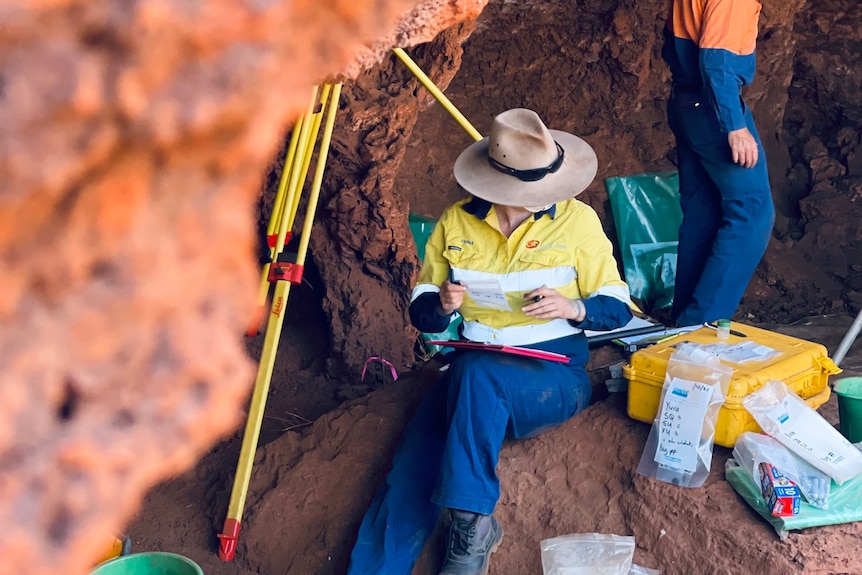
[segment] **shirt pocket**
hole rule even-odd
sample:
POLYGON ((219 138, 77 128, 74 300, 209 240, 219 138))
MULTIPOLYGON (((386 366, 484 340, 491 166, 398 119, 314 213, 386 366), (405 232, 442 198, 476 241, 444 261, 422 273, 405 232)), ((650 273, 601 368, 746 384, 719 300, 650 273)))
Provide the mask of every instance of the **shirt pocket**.
MULTIPOLYGON (((448 261, 450 268, 454 269, 480 271, 489 271, 488 266, 488 261, 491 254, 483 254, 473 246, 458 246, 450 245, 443 252, 443 257, 448 261)), ((457 273, 454 279, 458 280, 457 273)))
POLYGON ((529 270, 547 269, 561 267, 573 267, 574 263, 567 252, 562 250, 546 249, 547 250, 523 252, 519 258, 523 268, 529 270))

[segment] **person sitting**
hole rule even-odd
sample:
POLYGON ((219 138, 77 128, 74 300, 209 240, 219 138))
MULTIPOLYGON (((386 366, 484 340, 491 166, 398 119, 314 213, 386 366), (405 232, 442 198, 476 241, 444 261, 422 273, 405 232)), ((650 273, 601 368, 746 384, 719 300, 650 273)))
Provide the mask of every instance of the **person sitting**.
POLYGON ((454 162, 455 179, 472 196, 447 207, 430 235, 418 281, 413 290, 409 311, 412 325, 424 333, 444 332, 456 312, 464 318, 459 335, 468 341, 530 348, 565 355, 567 363, 485 350, 453 351, 448 369, 426 393, 400 440, 390 471, 363 519, 350 561, 349 574, 408 574, 444 508, 449 520, 447 547, 440 574, 450 575, 486 575, 490 553, 502 542, 502 528, 493 515, 501 490, 496 468, 504 439, 531 437, 562 423, 589 406, 592 387, 585 367, 590 355, 584 330, 611 330, 625 325, 632 317, 628 287, 621 279, 611 244, 594 209, 574 198, 593 181, 598 167, 595 152, 583 139, 563 131, 549 130, 533 110, 512 109, 495 116, 489 137, 470 145, 454 162))

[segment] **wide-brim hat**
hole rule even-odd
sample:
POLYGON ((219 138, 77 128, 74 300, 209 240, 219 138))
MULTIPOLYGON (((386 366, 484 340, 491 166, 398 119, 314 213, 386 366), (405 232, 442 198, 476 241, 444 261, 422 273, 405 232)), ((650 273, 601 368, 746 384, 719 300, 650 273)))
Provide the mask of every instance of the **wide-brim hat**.
POLYGON ((522 207, 543 206, 575 197, 586 189, 596 176, 598 163, 595 152, 584 140, 570 133, 558 130, 549 130, 535 112, 527 109, 518 108, 506 111, 495 117, 489 136, 471 145, 460 154, 454 165, 454 175, 459 184, 470 194, 497 204, 522 207))

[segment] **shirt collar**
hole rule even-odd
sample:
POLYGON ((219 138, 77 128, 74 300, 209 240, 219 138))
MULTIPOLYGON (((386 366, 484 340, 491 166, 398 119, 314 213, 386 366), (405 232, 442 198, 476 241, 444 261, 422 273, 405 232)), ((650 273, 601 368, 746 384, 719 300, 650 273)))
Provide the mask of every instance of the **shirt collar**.
MULTIPOLYGON (((462 209, 466 212, 476 217, 481 220, 487 218, 493 204, 486 200, 473 196, 471 200, 462 205, 462 209)), ((534 220, 539 220, 543 215, 547 214, 551 219, 555 219, 556 204, 552 204, 548 209, 533 214, 534 220)))

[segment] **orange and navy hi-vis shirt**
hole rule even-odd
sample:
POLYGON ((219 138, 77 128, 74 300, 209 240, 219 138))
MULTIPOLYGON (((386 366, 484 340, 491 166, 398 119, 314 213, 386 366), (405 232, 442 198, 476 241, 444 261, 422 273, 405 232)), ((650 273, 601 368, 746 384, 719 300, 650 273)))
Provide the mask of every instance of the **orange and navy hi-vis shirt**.
POLYGON ((740 88, 751 83, 755 72, 755 48, 761 4, 756 0, 671 0, 665 36, 663 55, 671 70, 675 89, 696 91, 705 88, 714 105, 721 128, 727 132, 746 127, 740 96, 740 88))

